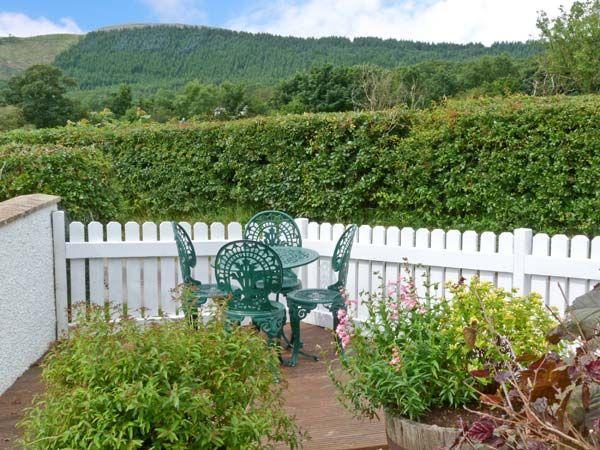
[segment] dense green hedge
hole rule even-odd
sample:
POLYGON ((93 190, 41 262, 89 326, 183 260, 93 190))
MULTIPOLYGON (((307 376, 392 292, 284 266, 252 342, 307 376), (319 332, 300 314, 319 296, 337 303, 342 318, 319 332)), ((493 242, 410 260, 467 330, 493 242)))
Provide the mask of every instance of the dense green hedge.
POLYGON ((115 179, 109 157, 102 152, 93 148, 70 148, 54 145, 35 145, 9 144, 0 147, 0 201, 14 196, 38 192, 60 195, 62 199, 62 204, 68 211, 71 217, 83 220, 109 220, 117 215, 123 206, 123 201, 115 179))
MULTIPOLYGON (((119 219, 128 214, 150 217, 197 217, 205 212, 238 204, 249 210, 272 207, 319 220, 353 220, 402 225, 503 230, 524 225, 541 231, 600 234, 600 114, 600 96, 492 99, 449 103, 442 107, 420 112, 391 111, 374 113, 320 114, 265 117, 233 122, 178 125, 107 126, 98 128, 85 126, 0 134, 0 142, 19 142, 23 144, 57 144, 70 147, 93 146, 112 160, 113 191, 123 188, 125 202, 118 203, 119 219)), ((0 190, 0 198, 14 194, 10 189, 0 190)))

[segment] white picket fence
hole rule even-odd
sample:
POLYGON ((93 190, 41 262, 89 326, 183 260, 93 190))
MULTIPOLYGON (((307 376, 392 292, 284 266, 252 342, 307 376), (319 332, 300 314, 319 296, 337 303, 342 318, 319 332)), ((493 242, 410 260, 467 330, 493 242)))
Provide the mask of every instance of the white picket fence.
MULTIPOLYGON (((547 303, 562 310, 565 306, 561 289, 570 300, 584 293, 600 280, 600 236, 592 239, 579 235, 572 238, 562 235, 532 234, 531 230, 522 228, 500 234, 419 229, 362 225, 359 229, 352 252, 347 287, 351 297, 358 299, 361 292, 377 290, 385 281, 396 280, 401 273, 405 258, 409 261, 419 289, 424 293, 423 280, 428 279, 439 286, 438 293, 445 296, 444 283, 478 275, 500 287, 527 292, 534 291, 540 293, 547 303)), ((100 305, 107 301, 126 305, 129 313, 136 315, 143 306, 146 316, 177 313, 171 290, 181 281, 171 225, 168 221, 160 224, 127 222, 124 226, 114 221, 107 224, 71 222, 68 226, 68 239, 65 239, 65 220, 63 211, 53 212, 57 300, 58 311, 66 311, 68 303, 86 300, 100 305)), ((304 287, 324 287, 332 282, 330 260, 335 244, 345 227, 341 224, 317 223, 299 217, 297 221, 303 236, 303 245, 319 252, 320 260, 297 270, 304 287)), ((203 282, 212 282, 211 260, 226 241, 242 238, 242 224, 235 222, 226 225, 219 223, 182 224, 192 237, 198 258, 194 275, 203 282)), ((320 309, 311 314, 308 321, 322 325, 330 324, 330 316, 320 309)), ((68 326, 66 313, 59 316, 59 331, 68 326)), ((359 317, 366 312, 359 304, 359 317)))

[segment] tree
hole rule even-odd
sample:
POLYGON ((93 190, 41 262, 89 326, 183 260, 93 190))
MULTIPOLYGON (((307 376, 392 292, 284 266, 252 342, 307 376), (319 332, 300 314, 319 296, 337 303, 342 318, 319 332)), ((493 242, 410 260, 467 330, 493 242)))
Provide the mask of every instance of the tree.
POLYGON ((26 124, 21 109, 15 106, 0 106, 0 131, 6 131, 22 127, 26 124))
POLYGON ((65 96, 68 88, 75 85, 74 80, 63 75, 62 71, 55 67, 47 65, 33 65, 22 73, 13 77, 8 81, 5 96, 7 104, 18 106, 22 110, 24 119, 39 128, 64 125, 66 121, 74 116, 75 106, 73 102, 65 96))
POLYGON ((546 52, 541 58, 544 91, 549 92, 584 93, 599 92, 600 86, 600 0, 575 1, 568 12, 562 8, 560 16, 552 20, 544 12, 539 16, 537 24, 547 48, 546 52))
POLYGON ((123 116, 128 109, 132 107, 133 101, 132 96, 131 87, 127 85, 121 85, 118 92, 111 94, 108 101, 108 107, 115 115, 119 116, 123 116))
POLYGON ((331 112, 352 110, 354 106, 352 96, 356 89, 356 81, 353 71, 348 67, 335 67, 331 65, 315 66, 308 72, 300 73, 279 85, 276 92, 275 103, 288 112, 331 112))

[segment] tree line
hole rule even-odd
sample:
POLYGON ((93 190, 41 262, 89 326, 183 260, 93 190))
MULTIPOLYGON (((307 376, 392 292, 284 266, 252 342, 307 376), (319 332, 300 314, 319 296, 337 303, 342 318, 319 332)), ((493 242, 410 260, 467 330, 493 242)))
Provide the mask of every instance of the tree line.
MULTIPOLYGON (((27 123, 40 127, 63 125, 69 120, 84 120, 96 123, 118 120, 130 121, 211 120, 229 120, 261 114, 378 110, 400 106, 411 108, 426 108, 449 97, 469 97, 507 95, 518 93, 537 95, 594 93, 600 90, 600 18, 600 0, 574 2, 573 7, 552 21, 542 13, 538 20, 544 53, 524 59, 504 53, 495 56, 487 55, 466 61, 429 60, 402 67, 387 67, 371 63, 351 65, 319 64, 295 73, 282 81, 265 84, 253 83, 251 74, 246 82, 234 81, 208 82, 199 78, 166 88, 158 84, 141 85, 137 83, 96 88, 91 90, 73 89, 81 81, 63 73, 59 67, 37 65, 10 79, 0 95, 0 130, 19 127, 27 123)), ((354 40, 353 45, 395 49, 400 41, 373 39, 354 40)), ((430 44, 405 42, 409 48, 450 49, 457 45, 437 47, 430 44)), ((342 38, 312 40, 320 44, 327 41, 349 44, 342 38)), ((207 32, 202 28, 182 28, 189 33, 207 32)), ((157 41, 150 39, 145 45, 151 50, 157 41)), ((311 40, 289 38, 299 45, 311 40)), ((157 27, 157 31, 169 33, 173 30, 157 27)), ((267 41, 273 36, 257 35, 267 41)), ((225 30, 210 30, 226 35, 225 30)), ((141 30, 121 30, 122 33, 141 30)), ((457 46, 464 50, 470 46, 457 46)))

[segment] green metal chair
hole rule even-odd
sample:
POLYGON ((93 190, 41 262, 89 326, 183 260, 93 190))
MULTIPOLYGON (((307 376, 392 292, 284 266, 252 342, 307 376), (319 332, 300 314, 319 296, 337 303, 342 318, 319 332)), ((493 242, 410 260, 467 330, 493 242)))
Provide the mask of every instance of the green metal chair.
MULTIPOLYGON (((284 212, 272 210, 268 210, 257 213, 253 216, 245 226, 243 235, 244 239, 261 242, 269 246, 302 246, 302 239, 300 231, 296 223, 293 218, 284 212)), ((291 291, 301 289, 302 285, 300 281, 292 269, 284 269, 283 274, 283 283, 281 293, 284 295, 291 291)))
POLYGON ((282 287, 282 265, 278 255, 273 250, 263 243, 247 240, 237 240, 225 244, 219 251, 215 260, 215 271, 218 288, 230 296, 226 312, 227 322, 240 323, 246 318, 250 318, 256 328, 266 333, 271 342, 282 336, 286 313, 284 305, 277 301, 268 300, 271 293, 279 294, 282 287))
POLYGON ((292 331, 292 356, 288 364, 294 366, 297 362, 298 354, 302 354, 318 361, 318 357, 301 351, 302 345, 300 337, 300 321, 319 305, 323 305, 333 314, 333 328, 336 329, 338 324, 338 309, 347 309, 340 291, 346 284, 350 256, 355 234, 357 229, 357 225, 349 225, 337 242, 332 258, 332 268, 338 275, 337 281, 324 289, 303 289, 289 292, 286 298, 289 311, 292 331))
POLYGON ((171 222, 179 257, 179 261, 181 273, 184 285, 190 289, 189 296, 191 298, 185 297, 189 304, 183 305, 185 315, 191 314, 192 319, 196 320, 198 313, 197 309, 201 306, 204 305, 209 298, 223 297, 227 296, 227 293, 219 289, 217 284, 204 284, 192 277, 192 270, 196 265, 197 260, 195 250, 191 240, 184 228, 176 222, 171 222))

